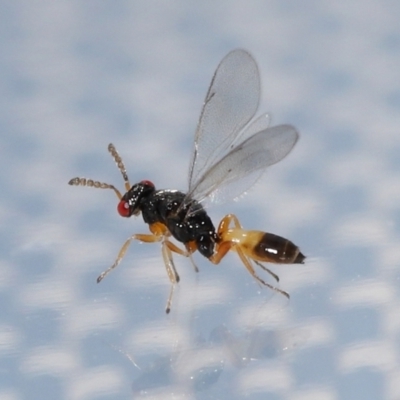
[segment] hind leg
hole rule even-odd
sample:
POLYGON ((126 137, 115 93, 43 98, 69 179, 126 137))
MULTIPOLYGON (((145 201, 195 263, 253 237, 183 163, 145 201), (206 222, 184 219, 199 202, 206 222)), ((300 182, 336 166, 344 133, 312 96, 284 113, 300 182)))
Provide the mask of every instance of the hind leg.
POLYGON ((217 245, 215 253, 209 260, 215 264, 219 264, 220 262, 230 250, 236 251, 247 270, 258 282, 288 297, 290 297, 288 293, 269 284, 260 278, 255 271, 252 262, 255 263, 267 272, 277 281, 279 281, 279 277, 273 272, 259 262, 260 261, 264 261, 264 258, 260 258, 255 251, 256 247, 264 236, 264 232, 244 230, 241 225, 237 217, 233 214, 227 214, 221 221, 217 230, 220 241, 217 245), (230 226, 233 224, 232 229, 230 226))
MULTIPOLYGON (((271 285, 260 278, 256 273, 253 267, 249 258, 244 254, 240 248, 239 246, 236 250, 236 251, 240 258, 242 262, 245 266, 248 271, 258 282, 267 287, 275 291, 284 295, 285 297, 290 298, 290 296, 287 292, 280 289, 276 287, 271 285)), ((268 272, 270 272, 269 269, 268 272)))

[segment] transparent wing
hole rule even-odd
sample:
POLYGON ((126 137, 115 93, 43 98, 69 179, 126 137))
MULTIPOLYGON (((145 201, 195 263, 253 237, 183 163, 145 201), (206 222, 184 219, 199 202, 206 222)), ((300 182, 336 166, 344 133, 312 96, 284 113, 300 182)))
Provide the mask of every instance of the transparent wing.
POLYGON ((230 151, 232 144, 243 129, 253 117, 258 107, 260 95, 260 79, 257 64, 249 53, 238 48, 227 54, 219 64, 213 77, 204 102, 194 139, 194 148, 189 168, 188 186, 189 193, 193 192, 193 188, 198 186, 200 180, 204 180, 204 176, 210 168, 220 160, 230 151))
MULTIPOLYGON (((208 197, 205 197, 201 199, 203 206, 208 206, 212 203, 222 203, 226 200, 234 199, 240 196, 248 189, 255 184, 256 181, 260 178, 264 171, 262 169, 252 173, 250 172, 246 177, 241 179, 239 178, 234 182, 232 182, 228 185, 221 188, 208 197), (246 178, 246 182, 242 181, 246 178)), ((270 118, 269 114, 263 114, 249 124, 239 133, 229 147, 229 151, 232 151, 234 147, 238 145, 238 143, 243 142, 248 138, 259 132, 267 129, 270 123, 270 118)), ((197 192, 198 186, 195 185, 192 189, 192 192, 188 192, 188 199, 197 198, 193 196, 193 191, 195 191, 194 196, 199 195, 197 192)), ((205 178, 205 175, 199 178, 199 182, 205 178)))
MULTIPOLYGON (((296 143, 299 136, 295 128, 289 125, 281 125, 265 129, 252 135, 246 139, 240 144, 232 148, 230 152, 214 165, 205 173, 192 189, 190 196, 200 202, 206 199, 219 202, 224 201, 229 198, 233 198, 238 196, 247 190, 253 185, 265 168, 278 162, 284 158, 292 149, 296 143)), ((260 122, 258 118, 254 123, 255 127, 260 122)), ((252 123, 249 129, 254 125, 252 123)))
POLYGON ((269 127, 271 120, 270 114, 266 113, 256 118, 255 120, 250 122, 242 131, 231 144, 229 150, 230 151, 240 143, 245 141, 248 138, 261 131, 265 130, 269 127))
MULTIPOLYGON (((204 197, 201 201, 203 206, 210 206, 211 203, 220 204, 228 200, 235 199, 243 195, 260 179, 264 172, 265 168, 250 173, 242 178, 240 178, 221 188, 208 197, 204 197)), ((230 146, 230 151, 239 144, 259 132, 267 129, 271 120, 270 115, 266 113, 260 116, 245 127, 230 146)))

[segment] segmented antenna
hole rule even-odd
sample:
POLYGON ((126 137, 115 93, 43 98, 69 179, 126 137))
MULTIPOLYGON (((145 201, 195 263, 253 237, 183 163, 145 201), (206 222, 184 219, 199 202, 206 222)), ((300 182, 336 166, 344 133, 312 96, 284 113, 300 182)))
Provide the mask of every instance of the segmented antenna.
POLYGON ((126 169, 122 160, 122 159, 112 143, 111 142, 108 146, 108 150, 114 159, 115 162, 122 175, 123 179, 124 179, 126 191, 129 191, 131 187, 127 174, 126 169))
POLYGON ((90 179, 75 177, 68 182, 69 185, 76 186, 84 186, 97 188, 104 189, 113 189, 119 199, 123 198, 122 197, 122 196, 118 189, 116 189, 113 185, 97 181, 90 179))
MULTIPOLYGON (((118 190, 113 185, 106 183, 89 179, 79 177, 75 177, 68 182, 69 185, 78 186, 84 186, 97 188, 104 189, 113 189, 117 196, 121 201, 122 195, 118 190)), ((131 187, 124 164, 120 156, 112 143, 108 144, 108 150, 112 156, 117 166, 121 173, 124 180, 125 186, 126 191, 129 191, 131 187)))

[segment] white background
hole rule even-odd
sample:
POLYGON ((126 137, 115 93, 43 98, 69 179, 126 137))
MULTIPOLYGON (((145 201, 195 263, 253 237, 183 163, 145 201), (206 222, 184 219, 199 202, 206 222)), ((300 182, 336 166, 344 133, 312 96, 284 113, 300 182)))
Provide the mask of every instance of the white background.
POLYGON ((1 199, 0 210, 0 398, 6 400, 33 399, 210 399, 371 400, 400 398, 400 301, 399 297, 400 229, 400 3, 396 1, 164 1, 26 1, 0 2, 0 164, 1 199), (66 182, 77 175, 112 183, 122 190, 122 179, 106 149, 112 141, 124 159, 131 182, 149 178, 160 188, 185 189, 194 130, 206 91, 217 64, 227 52, 239 46, 250 51, 260 65, 263 99, 260 111, 271 111, 274 124, 292 123, 300 130, 300 141, 288 158, 272 168, 244 199, 208 210, 216 224, 229 211, 237 214, 245 228, 265 230, 292 239, 308 257, 305 265, 272 267, 280 276, 280 287, 291 293, 290 302, 257 285, 233 253, 216 267, 197 254, 198 275, 187 260, 175 257, 181 279, 169 317, 163 312, 170 288, 158 245, 133 244, 122 264, 99 285, 94 282, 99 273, 111 265, 123 241, 133 233, 148 233, 141 219, 121 219, 116 212, 117 199, 112 191, 70 187, 66 182))

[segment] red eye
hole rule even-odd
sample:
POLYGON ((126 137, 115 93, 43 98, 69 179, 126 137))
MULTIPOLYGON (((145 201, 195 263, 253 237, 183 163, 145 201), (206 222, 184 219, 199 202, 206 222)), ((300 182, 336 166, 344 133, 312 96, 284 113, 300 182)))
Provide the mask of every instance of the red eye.
POLYGON ((142 180, 141 183, 145 185, 150 187, 154 187, 154 185, 151 181, 147 180, 142 180))
POLYGON ((125 200, 121 200, 118 204, 117 209, 119 214, 123 217, 129 217, 130 215, 129 208, 129 204, 125 200))

